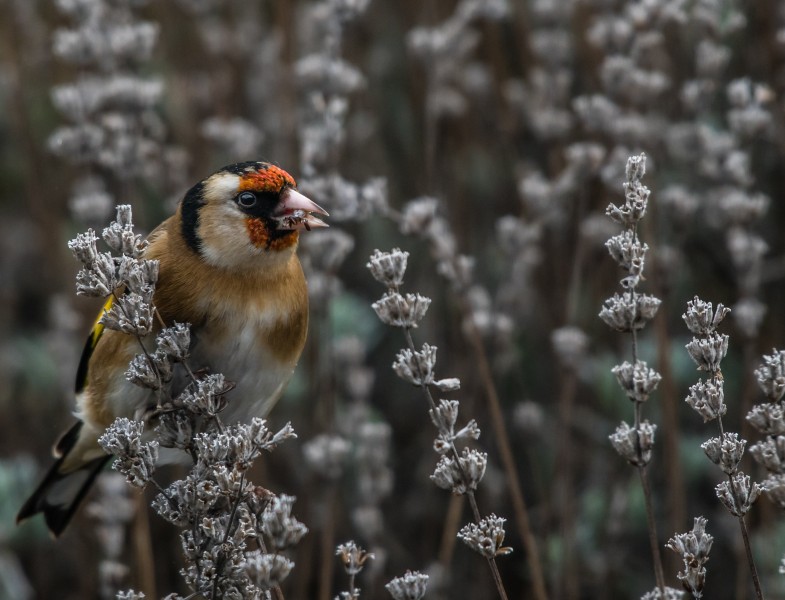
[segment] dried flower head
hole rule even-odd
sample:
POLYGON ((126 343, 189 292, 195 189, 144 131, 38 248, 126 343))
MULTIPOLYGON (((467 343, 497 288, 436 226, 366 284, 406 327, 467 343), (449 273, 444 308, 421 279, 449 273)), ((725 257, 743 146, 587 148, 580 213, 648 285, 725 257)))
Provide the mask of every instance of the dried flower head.
POLYGON ((189 324, 175 322, 174 326, 165 328, 161 330, 156 339, 156 346, 161 351, 171 360, 177 362, 181 362, 187 359, 189 355, 190 339, 190 328, 189 324))
POLYGON ((102 231, 102 236, 105 242, 113 251, 136 259, 140 258, 148 243, 141 235, 133 233, 132 208, 130 205, 117 205, 117 219, 102 231))
POLYGON ((604 304, 599 316, 606 324, 617 331, 626 332, 642 329, 648 321, 654 318, 660 305, 661 301, 655 297, 643 294, 637 294, 627 291, 621 295, 617 294, 605 300, 604 304))
POLYGON ((620 385, 630 399, 636 402, 645 402, 651 393, 655 390, 661 379, 661 375, 652 369, 648 368, 647 363, 643 361, 637 361, 634 366, 626 360, 623 364, 615 366, 611 370, 616 377, 620 385))
POLYGON ((628 159, 626 169, 626 176, 627 180, 624 184, 625 196, 625 203, 620 206, 610 204, 606 209, 606 214, 615 221, 630 229, 634 226, 645 216, 650 190, 639 181, 645 173, 646 165, 646 157, 644 153, 638 156, 633 156, 628 159))
POLYGON ((439 405, 434 409, 429 410, 429 414, 433 423, 438 429, 439 433, 434 442, 434 450, 440 454, 444 454, 450 451, 453 447, 456 440, 463 439, 467 440, 472 439, 478 439, 480 435, 480 431, 479 427, 474 419, 470 420, 468 424, 456 432, 455 425, 457 419, 459 403, 455 400, 440 400, 439 405))
POLYGON ((778 404, 758 404, 752 408, 745 419, 760 432, 766 435, 778 435, 785 434, 785 409, 778 404))
POLYGON ((270 590, 277 586, 287 577, 294 566, 294 562, 288 558, 280 554, 271 554, 265 553, 259 550, 245 552, 241 566, 250 581, 262 591, 270 590))
POLYGON ((285 494, 281 494, 272 498, 262 516, 262 523, 261 528, 276 551, 284 550, 297 544, 308 531, 307 527, 292 516, 291 512, 296 498, 285 494))
POLYGON ((509 554, 512 552, 512 548, 503 546, 505 534, 504 524, 507 520, 492 513, 488 517, 481 519, 479 523, 470 523, 463 527, 457 535, 461 540, 476 552, 489 559, 509 554))
POLYGON ((710 380, 708 381, 700 381, 689 388, 690 392, 685 401, 697 412, 703 417, 705 422, 715 419, 725 414, 727 410, 727 406, 724 402, 724 391, 723 386, 719 383, 710 380))
POLYGON ((689 329, 693 334, 705 336, 714 333, 718 325, 731 310, 722 304, 718 304, 716 310, 713 310, 711 302, 705 302, 696 295, 693 300, 687 302, 687 311, 681 316, 689 329))
POLYGON ((105 309, 100 321, 107 328, 124 333, 143 337, 150 333, 154 325, 152 302, 152 289, 144 296, 138 293, 130 292, 115 298, 108 310, 105 309))
POLYGON ((214 417, 224 409, 227 401, 225 395, 233 387, 225 379, 223 374, 218 373, 207 375, 188 385, 185 389, 175 400, 176 404, 185 408, 194 414, 214 417))
POLYGON ((407 266, 407 261, 409 256, 408 252, 402 251, 398 248, 395 248, 389 252, 382 252, 377 249, 371 257, 369 263, 366 265, 375 279, 389 288, 397 288, 403 283, 403 279, 407 266))
POLYGON ((685 346, 689 354, 700 370, 714 373, 720 371, 720 363, 727 354, 729 342, 729 336, 726 334, 719 334, 715 332, 699 338, 694 338, 685 346))
POLYGON ((735 516, 743 516, 749 511, 752 505, 758 498, 762 490, 760 485, 751 481, 749 476, 741 472, 732 476, 729 481, 724 481, 715 487, 715 491, 722 504, 735 516))
POLYGON ((726 433, 719 437, 711 438, 702 444, 701 447, 704 451, 709 459, 720 467, 726 474, 731 475, 736 473, 744 451, 746 440, 739 438, 737 433, 726 433))
POLYGON ((770 436, 752 445, 749 450, 754 457, 756 461, 760 464, 770 473, 781 475, 785 474, 785 435, 770 436))
POLYGON ((620 266, 631 274, 639 278, 643 271, 645 263, 645 255, 649 248, 648 245, 639 241, 634 231, 626 229, 621 233, 611 237, 605 244, 611 256, 620 266))
POLYGON ((382 322, 390 326, 408 328, 415 328, 419 322, 423 318, 431 302, 430 298, 415 294, 408 293, 404 296, 396 292, 386 294, 379 300, 373 303, 372 307, 382 322))
POLYGON ((689 533, 678 534, 669 540, 666 546, 681 556, 684 562, 684 570, 679 572, 677 576, 685 587, 696 598, 701 598, 705 583, 706 573, 705 564, 708 560, 713 541, 713 537, 705 532, 707 521, 704 517, 696 517, 693 528, 689 533))
POLYGON ((123 474, 131 485, 138 487, 144 487, 152 477, 158 456, 158 441, 142 443, 143 423, 125 418, 117 418, 106 430, 98 441, 102 448, 108 453, 117 456, 112 468, 123 474))
POLYGON ((425 595, 429 576, 416 571, 415 572, 407 571, 404 575, 395 578, 385 585, 385 587, 394 600, 421 600, 425 595))
POLYGON ((773 474, 761 483, 761 487, 765 492, 768 498, 777 506, 781 509, 785 509, 785 476, 781 474, 773 474))
POLYGON ((617 428, 615 432, 609 436, 612 445, 619 455, 633 465, 638 466, 646 466, 651 460, 655 432, 657 426, 646 421, 641 422, 639 429, 631 428, 626 422, 622 422, 617 428))
POLYGON ((346 543, 338 545, 336 549, 336 555, 340 557, 346 571, 350 575, 356 575, 360 573, 364 567, 366 562, 375 558, 375 554, 367 552, 353 541, 350 541, 346 543))
MULTIPOLYGON (((97 253, 90 264, 83 267, 78 273, 76 279, 77 294, 92 297, 107 297, 116 289, 119 283, 116 273, 114 261, 110 253, 97 253)), ((83 255, 84 258, 92 250, 86 250, 83 255)))
POLYGON ((770 355, 763 355, 763 365, 754 371, 754 373, 759 386, 767 398, 771 402, 778 402, 785 394, 785 351, 779 351, 774 349, 770 355))
POLYGON ((76 238, 68 242, 68 247, 72 252, 77 260, 86 266, 90 266, 96 259, 98 255, 97 244, 97 239, 93 230, 89 229, 84 233, 79 233, 76 238))
POLYGON ((403 349, 399 352, 393 365, 394 372, 401 378, 417 386, 426 385, 431 385, 434 381, 434 375, 433 370, 435 366, 437 347, 425 343, 420 351, 412 351, 407 348, 403 349))
POLYGON ((457 460, 447 454, 443 454, 430 478, 440 488, 450 490, 453 494, 460 495, 476 490, 485 473, 487 462, 487 454, 473 449, 464 448, 461 455, 457 460))

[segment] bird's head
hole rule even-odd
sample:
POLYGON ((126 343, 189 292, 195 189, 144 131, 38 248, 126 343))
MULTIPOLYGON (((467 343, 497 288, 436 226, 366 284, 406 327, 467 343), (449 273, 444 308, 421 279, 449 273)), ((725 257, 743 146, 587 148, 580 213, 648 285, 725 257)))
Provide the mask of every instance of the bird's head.
POLYGON ((200 255, 206 262, 218 267, 233 268, 256 262, 260 257, 285 258, 296 249, 300 230, 328 226, 314 214, 329 215, 326 211, 297 191, 295 181, 286 171, 272 164, 261 162, 245 162, 226 166, 188 190, 180 205, 182 234, 189 248, 200 255))

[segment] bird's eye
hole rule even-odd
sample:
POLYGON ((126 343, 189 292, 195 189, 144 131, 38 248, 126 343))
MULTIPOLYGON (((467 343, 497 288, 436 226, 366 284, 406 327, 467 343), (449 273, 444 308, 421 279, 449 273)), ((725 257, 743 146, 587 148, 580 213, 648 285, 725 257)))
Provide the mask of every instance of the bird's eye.
POLYGON ((251 192, 246 191, 237 195, 236 201, 241 207, 248 208, 252 207, 256 204, 257 200, 256 195, 251 192))

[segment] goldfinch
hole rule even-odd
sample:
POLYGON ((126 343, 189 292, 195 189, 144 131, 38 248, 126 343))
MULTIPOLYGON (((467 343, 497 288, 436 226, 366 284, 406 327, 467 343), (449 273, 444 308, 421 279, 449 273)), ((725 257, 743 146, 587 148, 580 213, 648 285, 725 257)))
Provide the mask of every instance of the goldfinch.
MULTIPOLYGON (((300 230, 328 226, 316 216, 328 213, 296 190, 295 180, 281 168, 264 162, 247 162, 226 166, 189 189, 174 214, 150 233, 143 258, 161 261, 153 302, 166 325, 191 323, 190 368, 222 373, 235 385, 222 418, 226 423, 267 415, 287 385, 304 347, 308 321, 308 298, 305 278, 296 251, 300 230)), ((157 403, 151 392, 129 382, 124 375, 130 361, 140 350, 136 337, 105 329, 98 321, 88 338, 77 373, 76 400, 78 421, 54 446, 55 463, 21 509, 17 523, 41 511, 53 536, 60 535, 109 457, 96 440, 117 417, 137 418, 157 403)))

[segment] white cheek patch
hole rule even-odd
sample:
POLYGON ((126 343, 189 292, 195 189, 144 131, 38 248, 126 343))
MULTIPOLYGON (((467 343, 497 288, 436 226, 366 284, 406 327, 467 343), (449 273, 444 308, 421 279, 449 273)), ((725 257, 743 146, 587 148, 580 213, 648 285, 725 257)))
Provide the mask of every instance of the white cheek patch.
POLYGON ((226 200, 235 196, 238 192, 240 184, 240 178, 238 175, 229 173, 218 173, 208 178, 204 185, 203 192, 204 198, 208 204, 223 204, 226 200))
POLYGON ((251 244, 245 223, 246 217, 237 207, 232 200, 237 193, 240 185, 240 176, 230 173, 219 173, 212 176, 205 182, 204 191, 205 206, 201 207, 198 232, 201 243, 201 253, 208 264, 221 268, 232 269, 246 265, 248 261, 259 255, 259 251, 251 244))

